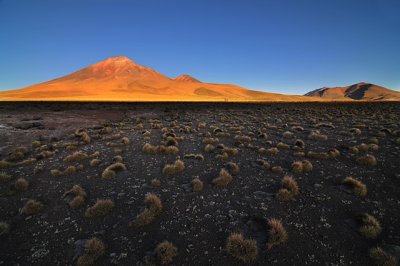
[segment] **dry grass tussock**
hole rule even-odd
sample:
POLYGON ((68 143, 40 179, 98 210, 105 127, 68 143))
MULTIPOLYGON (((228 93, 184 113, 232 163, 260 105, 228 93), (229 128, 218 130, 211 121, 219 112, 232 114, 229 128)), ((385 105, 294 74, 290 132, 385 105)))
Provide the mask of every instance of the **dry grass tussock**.
POLYGON ((74 185, 72 188, 64 193, 63 197, 65 197, 73 193, 74 197, 69 203, 70 207, 73 208, 78 208, 82 206, 86 200, 87 196, 87 194, 85 190, 80 186, 78 185, 74 185))
POLYGON ((376 218, 369 214, 363 213, 365 214, 361 214, 358 218, 360 225, 358 229, 359 233, 366 238, 373 239, 377 238, 379 234, 380 234, 382 230, 381 226, 379 222, 376 218))
POLYGON ((212 181, 213 184, 219 187, 224 187, 228 185, 233 179, 229 172, 224 169, 221 169, 219 173, 218 177, 214 178, 212 181))
POLYGON ((167 174, 172 175, 181 172, 183 172, 185 168, 185 165, 183 161, 178 159, 179 160, 176 160, 174 164, 169 164, 165 165, 162 172, 164 173, 162 174, 167 174))
POLYGON ((116 175, 116 171, 120 171, 125 170, 127 169, 125 165, 126 164, 120 163, 122 162, 118 162, 113 164, 112 164, 105 169, 102 173, 102 178, 105 179, 111 179, 115 177, 116 175))
POLYGON ((94 265, 96 261, 97 260, 104 255, 105 251, 105 246, 103 242, 100 239, 96 238, 91 238, 91 239, 85 241, 85 247, 84 254, 79 257, 77 261, 77 265, 79 266, 83 266, 94 265))
POLYGON ((267 245, 268 250, 275 246, 282 244, 286 242, 288 238, 288 235, 285 228, 280 220, 274 219, 272 218, 267 221, 269 228, 269 237, 267 245))
POLYGON ((56 177, 61 176, 70 175, 76 172, 77 170, 78 169, 74 166, 69 166, 64 170, 62 171, 58 169, 53 169, 50 171, 52 175, 56 177))
POLYGON ((365 197, 367 194, 367 186, 360 181, 351 177, 346 177, 342 182, 342 183, 351 187, 352 187, 353 191, 353 193, 357 196, 361 197, 365 197))
POLYGON ((282 179, 281 183, 283 187, 283 188, 278 191, 278 198, 283 201, 288 201, 292 199, 299 194, 299 189, 297 183, 292 176, 286 176, 282 179))
POLYGON ((40 201, 37 201, 33 199, 29 199, 25 204, 21 210, 19 211, 23 214, 28 215, 36 214, 43 210, 44 206, 40 201))
POLYGON ((154 251, 157 261, 162 265, 166 265, 172 263, 174 258, 178 255, 178 250, 176 246, 172 243, 168 241, 163 241, 157 245, 154 251))
POLYGON ((380 247, 376 247, 371 249, 370 250, 370 257, 372 258, 376 265, 381 266, 396 266, 398 262, 396 257, 391 254, 390 254, 384 250, 380 247))
POLYGON ((93 218, 105 216, 109 213, 111 212, 114 207, 114 202, 110 199, 98 199, 95 204, 87 209, 86 209, 85 213, 85 217, 89 218, 93 218))
POLYGON ((238 233, 232 233, 228 238, 226 245, 226 249, 229 254, 235 258, 244 262, 249 262, 253 261, 257 258, 258 254, 258 249, 256 240, 250 239, 245 239, 243 235, 238 233))
POLYGON ((142 226, 146 225, 152 222, 161 212, 163 207, 162 204, 161 200, 156 194, 152 193, 147 193, 144 200, 145 205, 145 209, 142 212, 138 214, 135 220, 129 224, 130 226, 134 225, 139 227, 142 226))

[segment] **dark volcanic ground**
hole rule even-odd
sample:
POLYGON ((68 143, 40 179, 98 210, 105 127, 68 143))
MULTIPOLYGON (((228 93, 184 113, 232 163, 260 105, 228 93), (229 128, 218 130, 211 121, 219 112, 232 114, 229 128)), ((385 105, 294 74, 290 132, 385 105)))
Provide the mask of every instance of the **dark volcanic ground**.
POLYGON ((250 264, 259 265, 373 265, 368 249, 378 246, 399 251, 400 247, 400 105, 396 103, 280 103, 273 104, 191 103, 134 104, 100 103, 0 103, 0 160, 11 163, 0 170, 11 176, 11 180, 0 183, 0 220, 9 224, 10 232, 0 238, 0 265, 74 265, 73 257, 80 254, 75 248, 76 241, 96 237, 102 240, 106 246, 105 254, 95 262, 99 265, 142 265, 144 257, 165 239, 172 242, 179 250, 171 265, 242 265, 224 249, 229 233, 240 232, 246 237, 258 240, 258 258, 250 264), (163 205, 162 213, 150 224, 139 228, 127 226, 142 211, 144 195, 151 191, 159 196, 163 205), (178 138, 178 154, 147 154, 141 149, 146 142, 158 146, 163 139, 163 132, 173 130, 178 138), (379 220, 383 232, 375 239, 367 239, 359 233, 356 218, 359 213, 369 213, 379 220), (288 241, 267 251, 268 230, 267 221, 270 217, 280 219, 288 233, 288 241), (300 192, 292 201, 281 201, 275 195, 282 186, 280 182, 285 175, 292 175, 298 184, 300 192), (221 148, 209 153, 205 152, 203 141, 208 133, 221 144, 238 150, 238 154, 229 156, 227 160, 215 159, 221 148), (226 187, 216 187, 211 182, 228 162, 238 163, 240 171, 226 187), (85 210, 94 204, 97 199, 112 199, 115 205, 112 211, 104 217, 84 218, 85 210), (78 183, 88 194, 84 206, 73 210, 62 194, 78 183), (347 175, 364 182, 368 189, 367 197, 363 198, 354 195, 349 188, 340 184, 347 175), (128 170, 117 172, 117 176, 109 180, 101 178, 102 171, 112 163, 117 154, 121 155, 128 170), (90 159, 64 163, 63 158, 77 151, 92 154, 99 151, 100 166, 90 166, 90 159), (44 203, 44 209, 36 215, 21 214, 20 210, 28 199, 35 199, 44 203), (185 162, 185 171, 173 175, 162 174, 163 167, 174 162, 179 157, 185 162), (308 173, 293 173, 292 162, 310 160, 314 169, 308 173), (326 152, 335 148, 341 153, 336 158, 316 159, 308 157, 308 151, 326 152), (355 160, 367 154, 376 156, 377 166, 361 166, 355 160), (377 143, 379 149, 351 153, 349 148, 362 144, 377 143), (288 144, 289 148, 281 148, 275 156, 259 152, 259 148, 276 147, 279 142, 288 144), (49 172, 53 169, 63 169, 73 164, 78 170, 70 175, 54 176, 49 172), (197 175, 205 184, 202 192, 191 192, 190 181, 197 175), (281 166, 284 173, 275 173, 262 167, 256 162, 263 158, 272 166, 281 166), (28 190, 21 192, 15 192, 14 182, 21 177, 29 181, 28 190), (22 145, 27 148, 23 158, 11 162, 9 154, 22 145), (85 143, 73 133, 80 128, 84 129, 91 138, 90 143, 85 143), (327 136, 328 140, 310 140, 309 133, 316 130, 327 136), (183 158, 185 154, 203 154, 204 161, 183 158), (297 139, 305 141, 304 149, 293 150, 297 139), (237 135, 250 137, 250 142, 234 141, 237 135), (161 181, 161 187, 155 188, 150 183, 155 177, 161 181), (39 155, 43 150, 55 153, 45 158, 39 155), (112 127, 112 132, 100 134, 105 126, 112 127), (291 138, 282 137, 287 130, 295 135, 291 138), (128 137, 130 144, 120 144, 123 137, 128 137), (295 157, 295 152, 305 152, 305 157, 295 157), (40 146, 32 147, 31 142, 40 140, 40 146), (30 158, 36 159, 25 163, 19 163, 30 158), (219 132, 230 133, 221 137, 219 132))

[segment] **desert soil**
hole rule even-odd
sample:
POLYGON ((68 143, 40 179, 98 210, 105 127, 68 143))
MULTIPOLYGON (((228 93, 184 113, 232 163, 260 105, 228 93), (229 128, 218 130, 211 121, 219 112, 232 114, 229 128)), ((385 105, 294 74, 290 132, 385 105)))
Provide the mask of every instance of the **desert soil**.
POLYGON ((188 103, 126 104, 110 103, 0 103, 0 160, 11 163, 0 170, 12 178, 0 184, 0 220, 10 225, 9 233, 0 237, 0 265, 74 265, 83 251, 79 245, 94 236, 105 242, 105 254, 96 260, 97 265, 143 265, 159 242, 168 240, 178 248, 178 254, 170 265, 243 265, 241 261, 234 258, 226 250, 227 239, 231 233, 242 233, 245 237, 257 240, 258 256, 250 265, 374 265, 368 251, 375 246, 382 247, 394 256, 399 257, 400 243, 400 105, 396 103, 281 103, 274 104, 188 103), (154 192, 162 201, 163 209, 153 222, 142 227, 128 226, 143 209, 145 194, 154 192), (159 145, 163 140, 163 132, 173 132, 178 138, 178 154, 147 154, 142 149, 145 143, 159 145), (357 217, 362 213, 372 214, 380 223, 383 231, 373 240, 360 235, 357 217), (269 249, 265 248, 270 237, 266 220, 271 218, 280 219, 288 234, 287 242, 269 249), (282 187, 281 180, 286 175, 294 176, 299 188, 299 194, 289 201, 282 201, 276 195, 282 187), (112 211, 103 217, 87 218, 84 211, 99 199, 110 199, 115 203, 112 211), (230 161, 239 165, 240 171, 226 187, 215 186, 212 181, 230 161), (62 195, 74 185, 80 185, 88 194, 82 207, 74 209, 69 206, 70 198, 62 195), (222 151, 221 146, 210 153, 204 151, 206 135, 219 139, 214 145, 236 148, 239 152, 223 160, 214 158, 222 151), (342 181, 349 175, 367 185, 368 192, 364 198, 356 195, 342 181), (100 165, 90 166, 91 158, 67 163, 62 160, 77 151, 92 154, 99 151, 100 165), (111 179, 101 178, 103 170, 113 163, 119 153, 127 169, 120 171, 111 179), (44 207, 38 214, 22 214, 21 209, 30 198, 43 203, 44 207), (164 167, 179 158, 184 162, 186 168, 182 172, 171 175, 161 173, 164 167), (309 160, 313 166, 312 172, 295 173, 292 168, 292 162, 309 160), (308 152, 327 152, 337 149, 341 154, 323 159, 310 158, 308 152), (77 172, 64 176, 52 176, 51 169, 64 169, 71 165, 76 166, 77 172), (260 148, 276 147, 279 142, 287 143, 289 148, 281 148, 275 156, 260 152, 260 148), (358 165, 357 159, 368 154, 373 155, 378 163, 374 166, 358 165), (273 166, 281 166, 283 171, 277 174, 260 166, 259 159, 263 159, 273 166), (190 181, 197 175, 204 185, 202 192, 193 192, 190 181), (18 178, 24 178, 30 183, 26 191, 16 191, 14 184, 18 178), (20 146, 26 147, 22 158, 10 161, 10 155, 20 146), (82 128, 92 139, 86 143, 74 132, 82 128), (309 139, 310 133, 316 131, 327 136, 326 140, 309 139), (204 160, 186 159, 184 154, 203 154, 204 160), (353 154, 350 149, 364 143, 368 148, 353 154), (151 180, 157 178, 162 182, 159 188, 151 186, 151 180), (296 139, 304 140, 305 148, 295 148, 296 139), (235 136, 249 136, 249 142, 235 140, 235 136), (38 155, 43 151, 50 151, 48 158, 38 155), (110 127, 112 131, 102 135, 105 127, 110 127), (129 144, 121 143, 123 137, 129 138, 129 144), (36 159, 25 163, 20 163, 27 159, 36 159))

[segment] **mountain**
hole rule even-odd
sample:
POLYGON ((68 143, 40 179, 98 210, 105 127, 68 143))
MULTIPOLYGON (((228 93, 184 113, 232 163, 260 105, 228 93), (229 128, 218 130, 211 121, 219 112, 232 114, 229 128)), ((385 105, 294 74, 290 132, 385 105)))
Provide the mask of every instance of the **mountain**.
POLYGON ((310 101, 319 100, 319 98, 311 98, 303 96, 270 93, 251 90, 234 85, 206 83, 200 81, 188 75, 183 75, 172 79, 150 68, 142 66, 123 56, 116 56, 94 64, 66 76, 20 89, 0 92, 0 100, 9 101, 51 100, 70 101, 188 101, 310 101))
POLYGON ((400 92, 392 90, 370 83, 361 82, 356 84, 348 86, 342 87, 332 87, 330 88, 326 87, 309 92, 305 94, 305 96, 318 97, 329 99, 341 100, 346 99, 359 100, 378 101, 380 100, 385 101, 396 100, 400 100, 400 92))
POLYGON ((188 82, 201 83, 200 81, 196 79, 189 75, 185 74, 174 78, 173 80, 183 82, 188 82))

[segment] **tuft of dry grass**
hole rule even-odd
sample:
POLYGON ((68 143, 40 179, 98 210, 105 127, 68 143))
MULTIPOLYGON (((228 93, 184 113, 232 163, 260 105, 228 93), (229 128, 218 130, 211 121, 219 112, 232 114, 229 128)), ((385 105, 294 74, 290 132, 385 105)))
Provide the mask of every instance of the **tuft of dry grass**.
POLYGON ((185 154, 184 157, 184 159, 193 159, 197 160, 202 161, 204 160, 204 156, 201 154, 185 154))
POLYGON ((116 171, 126 170, 127 169, 125 165, 126 164, 120 163, 122 162, 119 162, 112 164, 105 169, 102 173, 102 178, 105 179, 111 179, 115 177, 116 175, 116 171))
POLYGON ((76 151, 78 152, 75 152, 71 155, 68 156, 63 159, 64 162, 68 162, 79 161, 87 159, 90 156, 86 155, 88 154, 80 151, 76 151))
POLYGON ((302 162, 298 161, 296 161, 292 164, 292 168, 294 172, 299 174, 303 172, 303 166, 302 162))
POLYGON ((303 149, 305 148, 305 144, 303 140, 299 139, 298 138, 295 142, 295 146, 300 148, 303 149))
POLYGON ((226 245, 226 249, 229 254, 235 258, 244 262, 249 262, 253 261, 257 258, 258 254, 258 249, 256 240, 250 239, 245 239, 242 233, 232 233, 228 238, 226 245))
POLYGON ((27 154, 27 149, 24 147, 17 147, 13 152, 8 155, 8 160, 11 161, 17 161, 22 160, 25 156, 26 152, 27 154))
POLYGON ((233 156, 238 154, 239 150, 237 148, 233 148, 225 147, 223 148, 223 152, 228 154, 229 156, 233 156))
POLYGON ((283 168, 280 166, 273 166, 271 169, 272 172, 278 174, 282 174, 283 172, 283 168))
POLYGON ((13 164, 4 160, 0 160, 0 169, 2 169, 9 168, 13 166, 13 164))
POLYGON ((192 186, 193 186, 193 190, 194 192, 198 192, 202 191, 203 187, 203 183, 197 175, 191 182, 192 186))
POLYGON ((219 139, 217 138, 208 137, 204 138, 202 142, 205 144, 215 144, 219 142, 219 139))
POLYGON ((91 238, 91 239, 85 241, 85 249, 84 254, 79 257, 77 261, 77 265, 80 266, 85 266, 94 265, 96 260, 97 260, 102 256, 104 255, 105 251, 105 246, 103 242, 100 239, 96 238, 91 238))
POLYGON ((307 160, 303 160, 302 163, 303 168, 303 172, 311 172, 313 168, 313 166, 311 162, 307 160))
POLYGON ((159 188, 161 185, 161 181, 159 179, 155 178, 151 180, 151 186, 155 188, 159 188))
POLYGON ((252 138, 248 136, 244 135, 236 135, 234 138, 235 141, 237 142, 244 143, 248 143, 252 141, 252 138))
POLYGON ((308 157, 310 158, 322 160, 329 159, 330 157, 330 155, 328 153, 324 152, 319 152, 309 151, 307 154, 308 157))
POLYGON ((216 185, 216 186, 223 187, 227 186, 233 179, 231 175, 225 169, 221 169, 219 174, 216 178, 212 180, 212 183, 216 185))
POLYGON ((353 193, 357 196, 361 197, 365 197, 367 194, 367 186, 360 181, 349 176, 350 177, 346 177, 342 182, 344 184, 352 187, 353 189, 353 193))
POLYGON ((179 160, 176 160, 174 164, 167 164, 163 169, 163 174, 167 174, 172 175, 183 171, 185 168, 184 162, 178 159, 179 160))
POLYGON ((58 169, 53 169, 50 171, 52 175, 56 177, 57 176, 61 176, 70 175, 76 172, 77 170, 75 166, 69 166, 63 171, 62 171, 58 169))
POLYGON ((373 216, 369 214, 365 213, 365 214, 360 215, 359 220, 361 225, 360 226, 358 230, 360 234, 366 238, 375 239, 381 233, 382 229, 380 224, 378 220, 373 216))
POLYGON ((280 142, 277 144, 277 148, 280 149, 288 149, 291 147, 287 144, 282 142, 280 142))
POLYGON ((10 227, 8 223, 4 222, 0 222, 0 238, 5 237, 7 234, 8 236, 9 230, 10 232, 10 227))
POLYGON ((297 183, 292 176, 286 176, 282 179, 281 183, 283 187, 283 188, 278 191, 278 198, 283 201, 288 201, 292 199, 297 195, 299 194, 299 189, 297 183))
POLYGON ((152 222, 161 212, 163 207, 162 204, 161 200, 156 194, 152 193, 147 193, 145 197, 144 202, 146 206, 144 210, 140 213, 139 213, 134 221, 130 223, 130 226, 134 225, 139 226, 143 226, 148 224, 152 222))
POLYGON ((5 183, 10 181, 11 180, 11 176, 4 172, 0 172, 0 183, 5 183))
POLYGON ((294 138, 294 133, 293 133, 289 131, 285 131, 282 136, 284 137, 282 138, 290 139, 294 138))
POLYGON ((77 129, 75 132, 75 136, 78 137, 80 137, 83 142, 87 144, 88 143, 90 143, 91 139, 88 133, 83 129, 77 129))
POLYGON ((282 244, 286 242, 288 238, 288 235, 281 221, 273 218, 267 220, 267 222, 270 229, 269 230, 269 237, 267 245, 267 249, 269 250, 274 246, 276 246, 282 244))
POLYGON ((142 151, 148 154, 157 154, 158 151, 157 146, 154 146, 149 143, 145 143, 142 149, 142 151))
POLYGON ((228 162, 226 165, 227 170, 228 168, 229 173, 233 175, 237 175, 240 171, 240 166, 233 162, 228 162))
POLYGON ((40 212, 44 207, 44 205, 39 201, 33 200, 35 199, 31 199, 27 201, 21 210, 20 210, 22 214, 29 215, 36 214, 40 212))
POLYGON ((97 159, 92 159, 90 162, 90 164, 92 167, 97 166, 101 163, 101 160, 97 159))
POLYGON ((322 134, 318 131, 313 131, 309 134, 308 139, 318 141, 326 141, 328 139, 327 135, 322 134))
POLYGON ((111 212, 114 207, 114 202, 110 199, 98 199, 95 204, 87 209, 86 210, 84 215, 88 218, 92 218, 105 216, 109 213, 111 212))
POLYGON ((26 191, 29 185, 29 182, 24 178, 18 178, 15 183, 14 186, 17 191, 26 191))
POLYGON ((204 149, 205 152, 210 153, 214 151, 215 150, 215 146, 214 146, 211 144, 207 144, 204 149))
POLYGON ((157 259, 160 263, 161 265, 165 265, 170 264, 173 260, 178 254, 178 250, 176 246, 172 243, 168 241, 163 241, 157 245, 154 251, 155 254, 157 259))
POLYGON ((65 197, 70 194, 74 194, 75 196, 69 204, 71 208, 77 208, 81 207, 84 203, 87 197, 87 193, 86 192, 82 187, 78 185, 74 185, 72 188, 64 193, 63 197, 65 197))
POLYGON ((279 151, 279 149, 275 147, 273 147, 268 149, 267 148, 266 153, 269 155, 274 155, 278 153, 279 151))
POLYGON ((366 166, 375 166, 377 165, 377 161, 375 157, 373 155, 369 155, 368 153, 368 155, 361 157, 357 158, 357 160, 356 160, 359 165, 366 166))
POLYGON ((338 150, 334 148, 332 150, 331 148, 328 152, 329 157, 333 159, 339 157, 340 155, 340 154, 339 150, 338 150))
POLYGON ((224 152, 221 154, 217 154, 215 157, 215 159, 220 160, 226 161, 230 158, 229 157, 228 153, 224 152))
POLYGON ((374 261, 377 266, 396 266, 397 264, 397 258, 394 256, 390 254, 385 251, 380 247, 377 247, 370 249, 370 256, 374 261))

